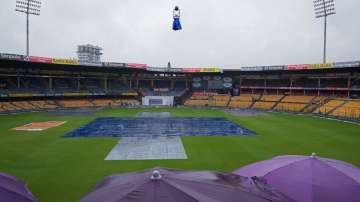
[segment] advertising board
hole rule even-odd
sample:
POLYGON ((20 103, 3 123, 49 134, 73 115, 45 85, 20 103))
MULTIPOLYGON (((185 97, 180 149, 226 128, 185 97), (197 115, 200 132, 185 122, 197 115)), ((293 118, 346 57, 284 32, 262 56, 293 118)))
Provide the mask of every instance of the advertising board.
POLYGON ((0 53, 0 58, 3 59, 10 60, 14 60, 23 61, 24 60, 24 56, 22 55, 14 54, 0 53))
POLYGON ((77 59, 60 59, 54 58, 53 60, 52 58, 52 63, 54 64, 58 64, 73 65, 77 65, 79 64, 77 59))
POLYGON ((322 69, 333 68, 333 63, 326 63, 322 64, 310 64, 308 69, 322 69))
POLYGON ((287 66, 287 70, 305 70, 309 69, 309 64, 302 64, 300 65, 289 65, 287 66))
POLYGON ((29 58, 29 62, 44 63, 46 63, 51 64, 53 60, 52 58, 43 57, 31 56, 29 58))
POLYGON ((133 63, 127 63, 127 67, 132 68, 141 69, 145 69, 149 66, 147 64, 143 64, 133 63))

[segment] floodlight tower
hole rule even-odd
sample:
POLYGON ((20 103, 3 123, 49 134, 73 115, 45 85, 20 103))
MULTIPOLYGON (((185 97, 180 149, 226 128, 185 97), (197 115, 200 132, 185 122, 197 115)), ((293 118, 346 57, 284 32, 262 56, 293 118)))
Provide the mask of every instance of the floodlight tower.
POLYGON ((34 15, 38 16, 40 15, 41 1, 39 0, 17 0, 16 2, 16 6, 15 11, 25 13, 26 15, 26 38, 26 56, 29 56, 29 15, 34 15))
POLYGON ((331 15, 335 15, 336 14, 335 9, 335 5, 334 0, 313 0, 314 4, 315 14, 316 18, 324 18, 324 48, 323 63, 326 63, 326 57, 327 31, 327 17, 331 15))

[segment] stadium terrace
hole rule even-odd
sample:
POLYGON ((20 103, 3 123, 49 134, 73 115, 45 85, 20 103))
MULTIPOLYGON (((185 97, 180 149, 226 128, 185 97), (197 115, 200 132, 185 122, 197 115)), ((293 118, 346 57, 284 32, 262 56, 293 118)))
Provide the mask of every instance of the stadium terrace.
POLYGON ((118 106, 137 106, 142 105, 204 107, 212 107, 292 112, 299 113, 308 113, 342 119, 358 120, 360 116, 359 94, 360 90, 360 61, 352 62, 341 62, 321 64, 313 64, 270 66, 240 67, 239 69, 223 69, 214 67, 198 68, 173 68, 151 67, 146 64, 106 62, 92 65, 81 64, 75 59, 61 59, 1 53, 0 58, 0 112, 3 113, 64 108, 118 106))
POLYGON ((80 63, 75 59, 48 58, 10 54, 0 54, 0 190, 6 190, 0 193, 0 199, 8 202, 31 201, 59 202, 68 201, 100 201, 109 202, 126 200, 167 202, 178 201, 191 201, 242 202, 260 201, 283 202, 317 202, 358 201, 360 190, 360 185, 356 176, 360 176, 360 160, 356 153, 360 153, 360 62, 243 67, 236 69, 224 69, 216 67, 184 68, 154 67, 141 63, 107 62, 94 64, 80 63))

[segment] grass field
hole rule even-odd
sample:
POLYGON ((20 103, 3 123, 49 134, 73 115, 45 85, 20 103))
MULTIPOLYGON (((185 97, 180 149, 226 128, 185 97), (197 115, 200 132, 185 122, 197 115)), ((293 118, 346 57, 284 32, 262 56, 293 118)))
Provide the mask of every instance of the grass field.
POLYGON ((40 201, 49 202, 69 202, 76 201, 89 191, 102 177, 116 173, 140 170, 157 166, 191 169, 202 169, 219 170, 228 172, 247 164, 272 157, 277 155, 294 154, 310 155, 313 151, 321 156, 339 159, 360 166, 360 126, 352 124, 316 118, 309 116, 302 116, 273 113, 250 117, 235 117, 218 110, 170 109, 106 109, 89 116, 56 116, 45 113, 29 113, 13 115, 0 116, 0 171, 13 175, 27 182, 31 190, 40 201), (97 117, 116 116, 134 116, 141 111, 169 111, 174 116, 183 116, 210 117, 219 116, 228 118, 256 132, 258 135, 254 137, 184 137, 182 138, 189 160, 131 161, 103 161, 107 154, 117 142, 117 138, 61 138, 65 133, 73 130, 97 117), (10 130, 12 128, 35 121, 68 121, 64 125, 41 132, 24 132, 10 130))

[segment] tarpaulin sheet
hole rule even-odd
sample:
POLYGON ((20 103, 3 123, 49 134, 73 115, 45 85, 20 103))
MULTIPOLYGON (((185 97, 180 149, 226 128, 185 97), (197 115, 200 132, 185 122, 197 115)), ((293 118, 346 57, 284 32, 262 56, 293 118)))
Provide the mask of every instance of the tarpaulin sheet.
POLYGON ((160 136, 223 136, 254 135, 255 133, 238 125, 231 121, 223 118, 138 118, 110 118, 98 118, 88 124, 81 127, 65 135, 67 137, 100 137, 104 136, 121 137, 137 137, 160 136))

